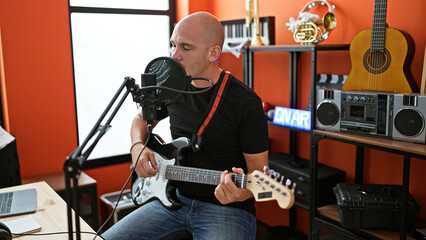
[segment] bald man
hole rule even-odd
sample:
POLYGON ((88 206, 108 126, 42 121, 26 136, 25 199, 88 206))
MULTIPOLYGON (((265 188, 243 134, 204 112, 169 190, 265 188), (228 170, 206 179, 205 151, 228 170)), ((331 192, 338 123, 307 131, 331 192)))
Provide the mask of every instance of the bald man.
MULTIPOLYGON (((268 127, 260 98, 243 83, 219 67, 218 62, 224 40, 224 33, 221 23, 212 14, 205 12, 197 12, 184 18, 176 25, 171 38, 172 58, 179 62, 186 72, 193 77, 211 79, 216 86, 223 82, 225 78, 230 82, 220 108, 204 133, 201 148, 197 151, 189 151, 185 156, 185 166, 222 171, 219 186, 182 182, 174 182, 177 189, 176 193, 183 206, 176 210, 168 210, 157 199, 143 205, 121 220, 102 235, 106 239, 184 239, 192 236, 195 239, 256 239, 256 221, 253 194, 248 190, 237 187, 231 178, 231 172, 242 174, 262 169, 268 165, 268 127)), ((163 107, 158 114, 162 118, 169 116, 173 140, 182 136, 191 139, 204 114, 208 110, 209 102, 216 97, 214 88, 202 94, 183 95, 179 102, 163 107)), ((159 170, 153 154, 150 150, 146 149, 141 153, 148 136, 146 123, 140 113, 133 119, 131 131, 132 147, 131 151, 133 166, 140 177, 155 176, 159 170)), ((186 91, 199 91, 210 86, 209 81, 193 80, 186 91)), ((154 126, 159 121, 154 121, 154 126)))

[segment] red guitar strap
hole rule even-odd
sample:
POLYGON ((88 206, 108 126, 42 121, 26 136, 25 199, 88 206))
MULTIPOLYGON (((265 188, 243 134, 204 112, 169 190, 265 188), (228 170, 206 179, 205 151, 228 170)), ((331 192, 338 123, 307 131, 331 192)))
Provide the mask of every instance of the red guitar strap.
POLYGON ((193 135, 192 140, 192 147, 194 151, 198 151, 201 147, 202 143, 202 136, 204 132, 209 125, 210 122, 213 121, 223 102, 228 88, 230 84, 229 77, 231 72, 226 71, 224 77, 220 79, 216 86, 213 94, 206 111, 201 119, 200 123, 197 128, 193 135))

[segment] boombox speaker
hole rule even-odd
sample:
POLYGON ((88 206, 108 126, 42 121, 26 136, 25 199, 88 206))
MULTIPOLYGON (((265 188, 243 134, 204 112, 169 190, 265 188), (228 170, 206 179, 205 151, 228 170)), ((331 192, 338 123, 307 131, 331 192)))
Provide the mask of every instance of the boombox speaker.
POLYGON ((393 111, 394 115, 393 120, 393 127, 392 138, 394 139, 413 142, 424 143, 426 142, 425 124, 426 108, 426 95, 412 94, 394 94, 394 106, 393 111))
POLYGON ((316 128, 326 130, 336 131, 340 131, 340 119, 341 97, 341 91, 332 89, 317 89, 317 98, 316 105, 317 103, 316 116, 316 128))

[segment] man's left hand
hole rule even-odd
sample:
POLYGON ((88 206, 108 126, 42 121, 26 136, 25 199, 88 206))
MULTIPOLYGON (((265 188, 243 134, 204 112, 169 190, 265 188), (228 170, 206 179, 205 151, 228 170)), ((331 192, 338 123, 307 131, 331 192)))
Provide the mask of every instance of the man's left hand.
MULTIPOLYGON (((232 179, 232 174, 225 170, 223 173, 222 171, 220 183, 216 188, 214 193, 219 202, 225 205, 234 202, 240 202, 250 198, 253 197, 252 192, 246 189, 242 189, 237 187, 232 179)), ((232 170, 235 173, 240 174, 244 174, 244 173, 243 169, 233 167, 232 170)))

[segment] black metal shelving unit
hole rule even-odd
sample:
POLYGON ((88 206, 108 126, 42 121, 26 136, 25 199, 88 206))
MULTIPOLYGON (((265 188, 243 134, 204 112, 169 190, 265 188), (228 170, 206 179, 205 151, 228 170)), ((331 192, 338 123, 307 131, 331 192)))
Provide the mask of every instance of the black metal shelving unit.
MULTIPOLYGON (((329 45, 321 44, 319 45, 283 45, 261 46, 250 46, 244 49, 243 61, 244 73, 244 81, 252 90, 254 86, 254 81, 253 77, 255 60, 254 55, 255 52, 287 52, 289 55, 289 87, 290 91, 289 95, 290 101, 289 107, 296 109, 297 107, 298 74, 298 62, 300 53, 305 52, 311 52, 311 81, 315 82, 317 71, 317 60, 318 52, 327 51, 349 50, 349 44, 341 44, 329 45)), ((284 127, 290 130, 289 142, 290 146, 290 154, 297 157, 297 146, 296 144, 297 132, 303 132, 312 133, 312 131, 307 131, 294 128, 284 127)), ((290 208, 290 228, 295 229, 296 216, 295 212, 295 208, 290 208)), ((296 198, 295 206, 299 207, 310 212, 310 204, 305 202, 297 201, 296 198)), ((280 127, 284 126, 276 125, 269 121, 269 125, 280 127)), ((313 100, 315 96, 311 94, 313 100)), ((313 125, 311 119, 311 127, 313 125)))
MULTIPOLYGON (((326 226, 350 239, 387 239, 378 232, 359 229, 345 229, 340 223, 340 219, 338 219, 336 206, 324 206, 319 209, 317 203, 317 187, 318 173, 317 169, 318 161, 318 145, 321 140, 326 139, 352 144, 356 146, 355 163, 355 183, 363 183, 364 155, 364 148, 369 148, 398 154, 403 157, 403 179, 402 183, 403 189, 403 205, 400 222, 400 232, 389 233, 392 239, 407 239, 407 230, 405 224, 407 217, 407 205, 409 189, 410 162, 412 158, 426 159, 426 145, 421 144, 382 139, 378 142, 376 137, 363 136, 354 134, 340 133, 318 130, 309 131, 311 136, 310 143, 310 181, 309 188, 311 198, 309 203, 296 202, 295 205, 309 211, 310 220, 309 223, 309 239, 318 239, 317 226, 326 226)), ((312 107, 316 105, 316 86, 317 60, 318 52, 325 51, 349 50, 349 44, 325 45, 285 45, 263 46, 251 46, 245 49, 243 62, 244 66, 244 82, 253 89, 254 55, 255 52, 289 52, 289 88, 290 108, 297 108, 298 59, 301 52, 311 52, 311 91, 312 107)), ((296 133, 302 130, 290 128, 290 154, 296 155, 296 133)), ((311 124, 313 130, 315 126, 316 108, 311 108, 311 124)), ((290 227, 294 227, 295 221, 294 207, 290 213, 290 227)), ((268 123, 271 125, 281 127, 272 123, 268 123)))

